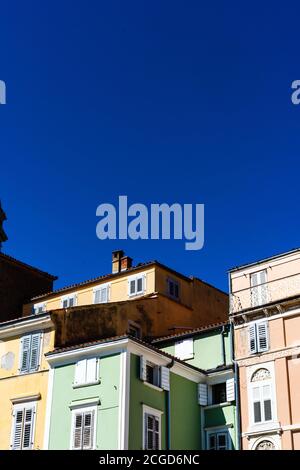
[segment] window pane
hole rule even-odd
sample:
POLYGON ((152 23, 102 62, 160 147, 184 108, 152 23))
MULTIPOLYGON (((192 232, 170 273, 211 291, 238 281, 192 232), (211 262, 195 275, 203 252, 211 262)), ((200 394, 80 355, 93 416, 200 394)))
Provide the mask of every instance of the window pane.
POLYGON ((215 450, 216 448, 216 438, 215 434, 211 434, 210 436, 209 434, 209 450, 215 450))
POLYGON ((264 399, 269 398, 270 398, 271 394, 271 387, 270 385, 266 385, 264 386, 263 387, 263 397, 264 399))
POLYGON ((255 387, 254 389, 253 387, 253 400, 256 401, 260 400, 260 391, 259 387, 255 387))
POLYGON ((261 422, 261 406, 260 402, 255 402, 254 405, 254 420, 255 424, 257 422, 261 422))
POLYGON ((130 283, 130 294, 134 294, 135 292, 135 280, 131 280, 130 283))
POLYGON ((212 386, 212 396, 213 404, 223 403, 226 402, 226 383, 220 383, 222 384, 217 384, 212 386))
POLYGON ((265 400, 264 403, 264 409, 265 417, 265 421, 269 421, 272 420, 272 413, 271 404, 271 400, 265 400))
POLYGON ((146 381, 151 384, 153 384, 154 380, 154 370, 153 366, 152 366, 148 364, 146 366, 146 381))
POLYGON ((138 278, 137 281, 137 292, 142 292, 143 290, 143 280, 142 278, 138 278))

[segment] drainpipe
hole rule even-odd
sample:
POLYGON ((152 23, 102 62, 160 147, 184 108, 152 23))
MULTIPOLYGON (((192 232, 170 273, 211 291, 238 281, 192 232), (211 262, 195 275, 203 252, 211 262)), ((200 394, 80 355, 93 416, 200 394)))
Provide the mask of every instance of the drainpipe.
POLYGON ((221 341, 222 357, 223 361, 222 365, 225 366, 226 366, 226 360, 225 343, 225 337, 224 339, 225 331, 225 326, 223 326, 221 332, 221 341))
MULTIPOLYGON (((171 450, 171 405, 170 390, 168 391, 166 391, 166 407, 167 411, 166 422, 167 445, 167 450, 171 450)), ((169 369, 171 369, 173 367, 174 363, 174 359, 172 359, 172 361, 168 364, 165 366, 169 369)))
POLYGON ((237 443, 236 450, 240 450, 241 448, 241 426, 240 405, 239 382, 239 371, 237 362, 234 357, 234 331, 233 322, 234 321, 230 320, 230 324, 231 346, 231 359, 234 366, 235 388, 236 414, 235 412, 236 418, 236 441, 237 443))

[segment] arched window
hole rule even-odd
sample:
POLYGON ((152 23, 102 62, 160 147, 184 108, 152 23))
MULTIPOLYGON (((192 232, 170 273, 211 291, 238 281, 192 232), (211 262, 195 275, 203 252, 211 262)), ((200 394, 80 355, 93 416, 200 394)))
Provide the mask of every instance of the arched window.
POLYGON ((252 418, 253 424, 263 423, 272 421, 274 418, 273 391, 273 387, 271 374, 269 370, 265 368, 258 369, 252 374, 250 388, 251 386, 252 412, 252 418))
POLYGON ((269 440, 263 440, 259 442, 256 447, 255 450, 275 450, 275 446, 273 442, 269 440))

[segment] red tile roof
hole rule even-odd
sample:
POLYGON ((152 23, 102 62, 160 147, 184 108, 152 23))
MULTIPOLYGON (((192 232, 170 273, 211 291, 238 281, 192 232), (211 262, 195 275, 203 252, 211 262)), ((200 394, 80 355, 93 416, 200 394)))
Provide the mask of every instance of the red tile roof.
POLYGON ((225 326, 229 325, 229 321, 224 321, 226 322, 220 322, 208 325, 178 333, 176 333, 161 337, 153 339, 151 344, 161 343, 173 340, 174 339, 191 336, 194 336, 198 334, 203 332, 212 330, 225 326))

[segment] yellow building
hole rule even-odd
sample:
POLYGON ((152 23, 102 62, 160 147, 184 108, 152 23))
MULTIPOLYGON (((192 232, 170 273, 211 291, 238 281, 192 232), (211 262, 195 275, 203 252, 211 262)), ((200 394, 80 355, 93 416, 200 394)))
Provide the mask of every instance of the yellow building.
POLYGON ((0 377, 0 393, 1 401, 0 424, 0 449, 42 449, 45 424, 45 417, 49 368, 44 356, 45 353, 53 349, 54 343, 53 329, 49 313, 37 316, 14 320, 0 324, 0 356, 1 360, 0 377))

